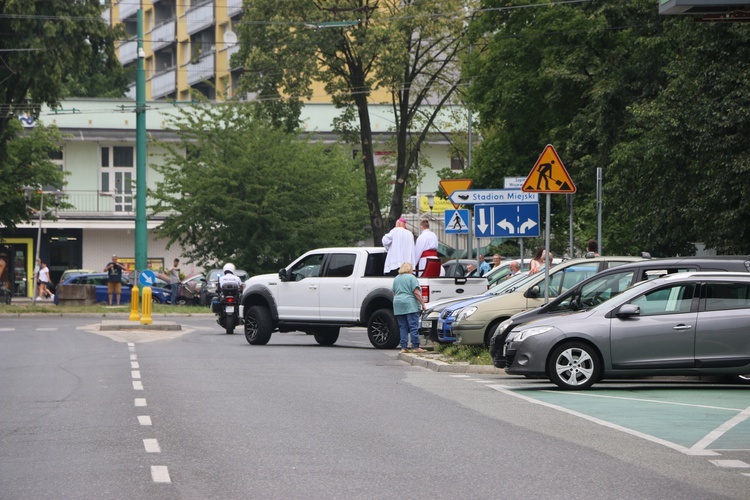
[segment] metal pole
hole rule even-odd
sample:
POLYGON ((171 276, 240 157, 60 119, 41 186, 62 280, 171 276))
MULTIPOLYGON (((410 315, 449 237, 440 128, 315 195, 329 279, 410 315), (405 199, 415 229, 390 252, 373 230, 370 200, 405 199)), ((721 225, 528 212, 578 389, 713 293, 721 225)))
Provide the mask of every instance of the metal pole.
POLYGON ((602 185, 603 173, 602 168, 597 168, 597 189, 596 193, 597 197, 597 235, 598 251, 599 255, 604 255, 603 247, 602 234, 602 185))
POLYGON ((545 287, 544 302, 546 305, 549 301, 549 259, 548 259, 550 244, 550 209, 551 197, 550 193, 546 193, 546 204, 545 227, 545 260, 544 264, 545 274, 545 287))
POLYGON ((574 230, 573 221, 573 194, 566 194, 566 201, 568 202, 569 212, 569 254, 570 258, 574 258, 574 239, 573 234, 574 230))
POLYGON ((147 269, 147 244, 146 199, 146 118, 145 77, 143 42, 143 9, 137 9, 137 59, 136 82, 136 203, 135 250, 136 282, 139 272, 147 269))
MULTIPOLYGON (((39 216, 38 235, 36 245, 36 252, 35 269, 40 257, 40 245, 42 233, 42 224, 44 200, 44 194, 45 193, 41 192, 41 196, 39 216)), ((41 268, 41 266, 34 274, 33 280, 34 284, 34 288, 32 296, 32 305, 35 305, 37 299, 38 289, 38 275, 41 268)))

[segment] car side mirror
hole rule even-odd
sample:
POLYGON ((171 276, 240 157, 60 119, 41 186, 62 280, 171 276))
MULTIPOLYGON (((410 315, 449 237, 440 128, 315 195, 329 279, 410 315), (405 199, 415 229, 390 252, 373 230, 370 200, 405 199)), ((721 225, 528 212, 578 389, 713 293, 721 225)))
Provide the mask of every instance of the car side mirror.
POLYGON ((540 290, 539 286, 534 286, 530 288, 523 295, 527 298, 538 298, 540 295, 540 290))
POLYGON ((616 315, 621 318, 626 318, 640 315, 640 307, 632 304, 625 304, 617 311, 616 315))
POLYGON ((289 276, 286 268, 283 268, 279 270, 279 278, 282 282, 284 281, 288 281, 289 277, 287 276, 289 276))

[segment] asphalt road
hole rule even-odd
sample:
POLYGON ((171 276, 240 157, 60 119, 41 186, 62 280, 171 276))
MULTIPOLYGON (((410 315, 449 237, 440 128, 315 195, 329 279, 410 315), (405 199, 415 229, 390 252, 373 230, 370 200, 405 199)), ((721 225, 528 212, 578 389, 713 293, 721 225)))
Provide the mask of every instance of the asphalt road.
POLYGON ((748 498, 750 475, 750 449, 745 433, 750 404, 750 389, 688 382, 617 382, 582 397, 562 394, 546 382, 493 375, 460 375, 435 372, 399 361, 397 351, 374 350, 361 329, 344 330, 336 347, 321 347, 305 334, 275 334, 267 346, 249 346, 242 335, 226 336, 211 318, 171 318, 184 326, 181 332, 98 332, 99 318, 0 317, 0 499, 74 498, 79 499, 410 498, 438 499, 511 497, 624 499, 641 498, 748 498), (714 439, 703 438, 724 421, 734 424, 714 439), (659 403, 635 403, 658 393, 659 403))

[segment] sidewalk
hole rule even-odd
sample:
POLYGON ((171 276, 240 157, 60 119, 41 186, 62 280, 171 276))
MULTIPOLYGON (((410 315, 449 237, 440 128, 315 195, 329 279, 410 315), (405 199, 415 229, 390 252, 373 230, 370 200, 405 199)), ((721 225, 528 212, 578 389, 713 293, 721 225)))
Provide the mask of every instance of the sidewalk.
POLYGON ((496 368, 492 365, 472 365, 467 362, 448 362, 450 358, 438 353, 429 351, 422 353, 399 353, 397 359, 410 363, 413 366, 418 366, 438 372, 451 373, 492 374, 497 375, 505 375, 505 371, 501 369, 496 368))

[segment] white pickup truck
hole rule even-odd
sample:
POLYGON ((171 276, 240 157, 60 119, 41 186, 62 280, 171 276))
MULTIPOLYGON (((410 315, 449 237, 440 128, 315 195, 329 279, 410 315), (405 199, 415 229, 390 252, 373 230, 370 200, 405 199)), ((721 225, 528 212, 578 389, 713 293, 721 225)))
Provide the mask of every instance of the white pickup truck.
MULTIPOLYGON (((306 253, 275 274, 253 276, 244 283, 240 312, 244 321, 245 337, 251 345, 266 345, 274 332, 302 331, 314 336, 319 345, 332 345, 337 341, 340 327, 351 326, 366 326, 370 341, 374 347, 384 349, 397 348, 400 339, 398 325, 392 309, 393 295, 391 291, 393 277, 383 275, 386 252, 383 247, 347 247, 318 249, 306 253)), ((477 295, 487 290, 486 278, 442 277, 438 278, 418 278, 426 302, 448 297, 477 295)))

